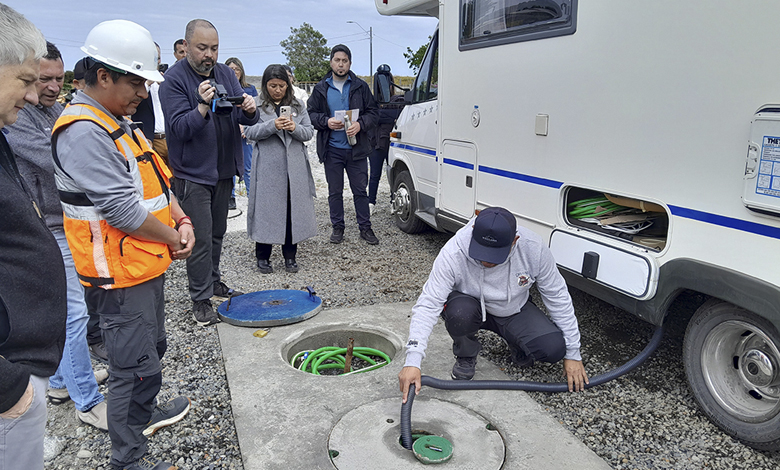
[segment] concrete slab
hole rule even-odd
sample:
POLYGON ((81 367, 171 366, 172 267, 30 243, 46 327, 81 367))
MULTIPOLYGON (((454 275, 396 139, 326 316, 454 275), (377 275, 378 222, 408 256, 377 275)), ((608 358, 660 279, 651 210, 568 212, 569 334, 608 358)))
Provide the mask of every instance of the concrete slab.
MULTIPOLYGON (((341 418, 360 406, 386 399, 397 398, 399 423, 401 406, 397 375, 403 364, 402 345, 408 330, 411 303, 395 303, 344 309, 326 310, 305 322, 273 328, 264 338, 253 337, 254 328, 242 328, 222 323, 218 327, 231 395, 233 412, 246 470, 335 469, 328 453, 328 442, 331 431, 341 418), (368 328, 375 332, 382 332, 398 350, 391 364, 375 371, 343 377, 316 376, 293 369, 284 358, 286 347, 310 330, 332 329, 341 324, 344 329, 368 328)), ((424 388, 418 396, 446 401, 473 410, 499 429, 506 447, 504 469, 557 469, 575 466, 582 470, 606 470, 612 468, 571 434, 524 392, 491 390, 454 392, 424 388)), ((424 373, 436 377, 449 377, 452 364, 451 341, 441 322, 434 330, 429 343, 428 355, 424 362, 424 373)), ((489 361, 481 360, 477 366, 477 379, 506 379, 505 375, 489 361)), ((449 461, 436 466, 446 470, 449 461)), ((412 422, 414 429, 415 417, 413 409, 412 422)), ((410 466, 424 464, 413 462, 410 466)))

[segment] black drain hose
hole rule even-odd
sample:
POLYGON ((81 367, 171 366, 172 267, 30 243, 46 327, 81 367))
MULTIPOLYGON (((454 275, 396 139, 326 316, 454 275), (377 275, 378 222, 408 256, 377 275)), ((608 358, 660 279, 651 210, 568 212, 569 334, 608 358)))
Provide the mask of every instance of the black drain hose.
MULTIPOLYGON (((460 380, 443 380, 424 375, 421 378, 421 385, 444 390, 516 390, 546 392, 568 392, 568 383, 549 383, 526 381, 500 380, 476 380, 472 381, 460 380)), ((660 343, 663 335, 663 324, 656 327, 653 336, 645 348, 636 356, 624 364, 604 374, 591 378, 584 388, 590 388, 608 382, 633 370, 642 364, 656 350, 660 343)), ((411 424, 411 412, 415 394, 415 384, 410 384, 406 403, 402 404, 400 420, 401 430, 401 440, 404 448, 411 450, 413 442, 411 424)))

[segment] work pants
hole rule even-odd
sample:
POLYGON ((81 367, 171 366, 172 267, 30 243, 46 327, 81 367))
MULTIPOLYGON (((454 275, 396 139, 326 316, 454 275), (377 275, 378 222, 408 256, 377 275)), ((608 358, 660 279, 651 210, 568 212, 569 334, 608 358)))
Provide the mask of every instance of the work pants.
POLYGON ((191 219, 196 240, 191 256, 187 260, 187 270, 190 296, 193 301, 208 300, 213 296, 213 285, 220 280, 219 268, 223 239, 227 226, 228 205, 232 188, 232 178, 219 180, 215 186, 201 184, 180 178, 176 178, 173 183, 173 191, 182 209, 191 219))
POLYGON ((66 388, 77 410, 84 412, 105 400, 99 390, 94 375, 88 348, 86 334, 88 319, 88 310, 84 298, 84 289, 79 280, 71 252, 64 231, 59 228, 51 231, 58 242, 64 261, 67 278, 67 309, 66 340, 62 358, 55 374, 49 378, 49 387, 58 389, 66 388))
POLYGON ((164 300, 164 274, 154 279, 135 286, 108 290, 95 287, 85 288, 85 298, 89 309, 100 313, 100 324, 109 359, 109 369, 107 413, 109 433, 112 447, 111 464, 121 468, 144 456, 147 450, 147 439, 142 433, 150 421, 156 398, 161 386, 161 360, 167 348, 165 325, 164 300))
POLYGON ((381 177, 383 172, 384 166, 388 159, 389 147, 382 149, 374 149, 369 157, 370 167, 370 174, 368 188, 368 200, 370 204, 376 204, 376 198, 381 177))
POLYGON ((34 388, 34 397, 29 409, 21 416, 15 419, 8 419, 0 417, 0 470, 44 470, 44 450, 43 446, 45 430, 47 419, 46 392, 47 378, 31 375, 30 380, 34 388))
POLYGON ((519 349, 534 361, 555 363, 563 359, 566 351, 565 342, 561 330, 537 307, 529 299, 519 312, 508 317, 498 317, 487 313, 486 321, 482 322, 482 313, 479 299, 454 290, 449 296, 441 315, 445 321, 445 326, 453 341, 453 352, 456 357, 476 357, 482 347, 475 336, 480 329, 493 331, 506 340, 510 347, 519 349))
POLYGON ((366 158, 352 160, 352 149, 341 149, 329 146, 324 163, 325 174, 328 185, 328 200, 331 223, 333 227, 345 228, 343 200, 344 180, 344 172, 346 172, 353 198, 357 222, 360 230, 371 229, 370 214, 366 190, 368 179, 368 166, 366 158))
POLYGON ((164 138, 153 138, 152 145, 153 149, 162 159, 165 162, 166 166, 169 165, 168 156, 168 151, 167 140, 164 138))

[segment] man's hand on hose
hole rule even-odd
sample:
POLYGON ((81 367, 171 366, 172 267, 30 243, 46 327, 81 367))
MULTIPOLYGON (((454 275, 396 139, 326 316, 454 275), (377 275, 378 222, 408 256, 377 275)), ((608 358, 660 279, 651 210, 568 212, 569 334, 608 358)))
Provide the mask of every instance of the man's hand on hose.
POLYGON ((582 363, 582 361, 568 359, 564 359, 563 363, 564 367, 564 375, 566 376, 568 384, 568 389, 570 392, 575 391, 583 391, 585 387, 589 382, 588 376, 582 363))
POLYGON ((407 366, 402 368, 402 369, 398 376, 400 389, 403 394, 403 403, 407 402, 409 388, 412 383, 414 383, 416 387, 415 391, 415 395, 419 393, 421 388, 421 370, 416 367, 407 366))

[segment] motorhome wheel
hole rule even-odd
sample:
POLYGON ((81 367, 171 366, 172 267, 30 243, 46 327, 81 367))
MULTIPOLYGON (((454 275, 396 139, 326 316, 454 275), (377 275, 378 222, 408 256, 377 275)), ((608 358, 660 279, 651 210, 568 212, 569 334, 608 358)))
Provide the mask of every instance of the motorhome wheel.
POLYGON ((695 398, 709 419, 728 434, 752 447, 763 450, 780 450, 780 336, 774 326, 767 320, 719 299, 710 299, 696 311, 687 328, 683 349, 683 356, 687 378, 695 398))

